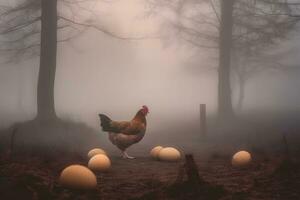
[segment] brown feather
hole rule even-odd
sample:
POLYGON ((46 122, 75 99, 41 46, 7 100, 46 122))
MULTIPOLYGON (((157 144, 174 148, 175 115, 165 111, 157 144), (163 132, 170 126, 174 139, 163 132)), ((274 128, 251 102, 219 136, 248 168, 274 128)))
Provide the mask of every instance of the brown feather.
POLYGON ((145 115, 142 110, 139 110, 131 121, 114 121, 110 120, 107 116, 100 115, 104 123, 100 123, 103 128, 103 124, 107 125, 106 129, 109 134, 109 140, 120 149, 123 151, 127 149, 130 146, 138 142, 144 137, 146 130, 146 126, 147 124, 145 115), (105 122, 110 122, 108 123, 105 124, 105 122))
POLYGON ((144 115, 141 111, 138 111, 134 118, 130 121, 111 121, 110 126, 110 132, 127 134, 128 135, 135 135, 140 133, 141 132, 145 131, 146 127, 146 119, 144 115))

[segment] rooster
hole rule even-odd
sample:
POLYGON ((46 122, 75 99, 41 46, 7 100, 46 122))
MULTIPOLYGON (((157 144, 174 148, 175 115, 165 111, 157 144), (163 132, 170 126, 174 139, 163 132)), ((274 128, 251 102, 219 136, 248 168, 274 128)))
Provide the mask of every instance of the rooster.
POLYGON ((99 114, 102 130, 109 133, 109 140, 122 151, 123 155, 123 158, 134 159, 134 157, 128 155, 126 151, 127 148, 134 144, 139 142, 144 136, 145 135, 147 122, 146 121, 146 116, 149 112, 149 110, 147 106, 141 106, 143 107, 139 110, 131 121, 114 121, 112 120, 107 116, 103 114, 99 114))

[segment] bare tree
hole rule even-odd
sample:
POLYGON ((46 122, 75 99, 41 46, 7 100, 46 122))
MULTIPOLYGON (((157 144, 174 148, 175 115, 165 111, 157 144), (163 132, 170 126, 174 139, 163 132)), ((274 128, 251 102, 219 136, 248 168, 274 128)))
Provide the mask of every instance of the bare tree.
MULTIPOLYGON (((213 54, 218 54, 218 113, 221 120, 226 119, 230 119, 234 116, 231 91, 231 80, 230 73, 233 69, 232 62, 236 57, 238 60, 235 65, 239 62, 240 57, 246 58, 247 62, 250 60, 259 60, 259 56, 262 52, 267 50, 270 46, 278 44, 279 41, 286 38, 287 33, 294 28, 297 22, 295 18, 294 10, 290 7, 295 5, 286 1, 276 0, 269 1, 265 0, 205 0, 201 1, 189 0, 178 0, 174 1, 162 0, 149 0, 151 7, 151 11, 164 9, 168 12, 173 14, 175 17, 168 18, 170 26, 170 30, 175 31, 177 37, 193 46, 206 51, 209 49, 219 50, 213 54)), ((237 66, 242 77, 249 68, 249 66, 254 67, 250 70, 252 74, 255 64, 247 65, 247 70, 242 68, 244 65, 237 66)), ((241 62, 245 63, 245 59, 241 62)))
POLYGON ((240 52, 233 50, 232 61, 232 65, 231 65, 237 77, 237 84, 235 84, 238 89, 238 96, 236 108, 238 112, 242 111, 244 101, 246 97, 246 83, 252 78, 256 75, 264 71, 269 70, 277 70, 275 71, 286 69, 287 67, 282 63, 277 60, 287 55, 280 55, 276 54, 266 55, 262 52, 256 56, 244 55, 240 52))
POLYGON ((221 1, 221 16, 220 20, 219 41, 219 63, 218 74, 219 78, 218 87, 218 101, 219 111, 218 115, 221 120, 233 118, 233 110, 231 97, 230 74, 230 70, 231 62, 230 64, 231 56, 231 51, 233 44, 233 36, 232 38, 234 20, 233 19, 234 6, 235 0, 229 0, 227 1, 221 1))
MULTIPOLYGON (((105 34, 120 39, 131 39, 133 38, 120 36, 100 26, 94 18, 93 11, 83 6, 94 0, 24 0, 13 5, 10 1, 0 7, 0 33, 2 46, 0 52, 8 58, 7 62, 16 61, 26 58, 38 55, 40 56, 40 60, 37 90, 37 119, 42 120, 54 120, 57 118, 55 110, 54 97, 54 89, 56 66, 57 42, 66 42, 78 36, 88 29, 92 28, 105 34), (80 11, 86 11, 90 16, 80 19, 77 16, 80 11)), ((132 39, 144 39, 142 37, 132 39)))
POLYGON ((288 2, 282 3, 279 1, 273 1, 273 4, 265 1, 253 1, 241 1, 236 5, 234 35, 233 33, 234 40, 232 60, 232 67, 238 77, 239 89, 239 94, 237 108, 240 112, 242 108, 243 101, 245 97, 245 87, 246 83, 250 78, 264 70, 271 69, 276 69, 287 68, 281 64, 279 60, 286 55, 271 54, 265 53, 272 47, 277 48, 278 43, 283 40, 287 40, 290 32, 296 30, 296 25, 300 19, 290 15, 291 11, 294 10, 288 2))

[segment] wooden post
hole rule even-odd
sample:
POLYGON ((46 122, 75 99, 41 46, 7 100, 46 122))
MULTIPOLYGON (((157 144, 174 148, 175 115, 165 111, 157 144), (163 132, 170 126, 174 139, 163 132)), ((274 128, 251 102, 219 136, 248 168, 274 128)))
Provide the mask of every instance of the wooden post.
POLYGON ((18 128, 16 125, 12 130, 10 141, 10 145, 9 158, 11 162, 13 159, 13 158, 15 151, 15 142, 16 136, 18 129, 18 128))
POLYGON ((200 104, 200 132, 201 136, 206 136, 206 104, 200 104))
POLYGON ((286 136, 286 133, 282 133, 282 139, 284 146, 285 152, 285 156, 287 160, 290 160, 290 152, 286 136))

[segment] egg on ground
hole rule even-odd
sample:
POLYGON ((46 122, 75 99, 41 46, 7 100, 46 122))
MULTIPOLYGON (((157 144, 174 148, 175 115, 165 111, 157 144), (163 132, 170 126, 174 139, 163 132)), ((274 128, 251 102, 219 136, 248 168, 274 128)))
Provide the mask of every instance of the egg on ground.
POLYGON ((158 158, 163 161, 168 161, 172 162, 180 160, 181 156, 180 152, 176 149, 172 147, 168 147, 161 149, 158 154, 158 158))
POLYGON ((72 165, 67 167, 61 172, 59 180, 60 184, 61 184, 66 187, 73 189, 92 189, 96 188, 97 184, 97 180, 95 175, 94 174, 91 170, 84 166, 78 165, 72 165))
POLYGON ((161 146, 157 146, 153 148, 150 152, 150 156, 155 159, 159 159, 158 158, 159 151, 163 149, 163 147, 161 146))
POLYGON ((93 170, 94 171, 98 171, 103 172, 108 170, 111 166, 111 162, 110 160, 106 155, 102 154, 99 154, 94 156, 89 160, 88 165, 89 169, 93 170))
POLYGON ((251 155, 249 152, 245 151, 240 151, 236 153, 235 153, 232 158, 232 165, 238 167, 240 167, 248 165, 251 161, 252 160, 251 155))
POLYGON ((95 148, 89 151, 87 156, 89 157, 87 158, 92 158, 94 156, 99 154, 103 154, 106 155, 106 153, 103 149, 97 148, 95 148))

